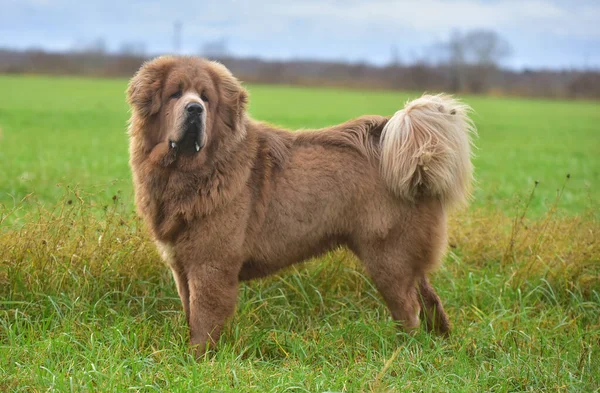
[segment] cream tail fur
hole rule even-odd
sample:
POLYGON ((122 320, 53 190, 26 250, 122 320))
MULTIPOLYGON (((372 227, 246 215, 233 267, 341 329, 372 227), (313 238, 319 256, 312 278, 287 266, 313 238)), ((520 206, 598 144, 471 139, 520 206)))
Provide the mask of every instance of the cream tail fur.
POLYGON ((425 95, 420 98, 409 102, 388 121, 381 134, 381 173, 391 190, 399 197, 413 202, 420 196, 437 197, 446 206, 464 203, 469 199, 473 170, 471 162, 471 136, 475 134, 474 124, 469 118, 470 107, 446 95, 425 95))

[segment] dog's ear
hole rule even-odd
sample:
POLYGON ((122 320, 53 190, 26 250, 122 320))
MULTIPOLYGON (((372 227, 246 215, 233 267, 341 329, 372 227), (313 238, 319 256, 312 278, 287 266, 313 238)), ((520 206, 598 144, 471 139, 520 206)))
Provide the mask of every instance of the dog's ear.
POLYGON ((127 90, 127 100, 130 106, 142 116, 145 117, 156 114, 160 110, 161 104, 161 98, 164 80, 170 68, 174 65, 175 59, 171 57, 165 56, 144 63, 138 71, 130 81, 127 90))
POLYGON ((226 67, 219 63, 215 62, 211 62, 211 68, 216 81, 217 87, 220 93, 220 100, 217 110, 218 114, 222 121, 226 126, 234 131, 243 131, 242 124, 247 106, 248 102, 248 94, 241 84, 231 73, 226 67))

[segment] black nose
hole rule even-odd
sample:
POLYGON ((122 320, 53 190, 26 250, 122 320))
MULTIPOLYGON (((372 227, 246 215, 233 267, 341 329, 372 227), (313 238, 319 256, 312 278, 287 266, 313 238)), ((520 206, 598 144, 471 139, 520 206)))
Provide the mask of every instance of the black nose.
POLYGON ((204 110, 204 106, 199 103, 193 102, 186 105, 185 110, 190 114, 194 114, 198 115, 202 113, 204 110))

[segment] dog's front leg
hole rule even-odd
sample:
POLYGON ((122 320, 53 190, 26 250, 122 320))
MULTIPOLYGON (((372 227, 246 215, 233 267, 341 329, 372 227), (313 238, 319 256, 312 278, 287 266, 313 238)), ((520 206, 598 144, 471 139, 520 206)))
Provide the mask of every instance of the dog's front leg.
POLYGON ((189 301, 189 287, 188 282, 187 275, 183 267, 179 266, 171 265, 172 272, 176 285, 179 296, 184 310, 186 319, 189 325, 190 312, 189 301))
POLYGON ((214 346, 218 340, 226 318, 233 314, 237 299, 238 277, 239 269, 235 269, 231 264, 222 264, 218 265, 205 263, 189 267, 187 276, 189 292, 189 315, 190 343, 197 358, 202 356, 208 348, 214 346))

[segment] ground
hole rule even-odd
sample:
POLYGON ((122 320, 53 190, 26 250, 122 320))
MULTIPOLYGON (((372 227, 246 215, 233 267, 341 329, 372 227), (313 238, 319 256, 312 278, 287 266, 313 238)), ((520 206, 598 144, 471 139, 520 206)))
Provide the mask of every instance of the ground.
MULTIPOLYGON (((447 339, 421 332, 411 337, 397 331, 384 305, 359 263, 346 250, 339 250, 265 280, 242 285, 236 314, 227 324, 219 349, 197 362, 187 352, 187 329, 171 275, 160 261, 140 222, 135 218, 127 153, 125 80, 0 76, 0 391, 349 391, 598 391, 600 372, 600 257, 598 213, 600 194, 600 103, 574 102, 467 96, 479 134, 475 159, 477 183, 472 206, 452 214, 449 249, 441 268, 431 277, 453 322, 453 334, 447 339)), ((291 128, 313 128, 334 124, 362 114, 391 114, 418 93, 376 92, 291 87, 249 86, 252 116, 291 128)))

